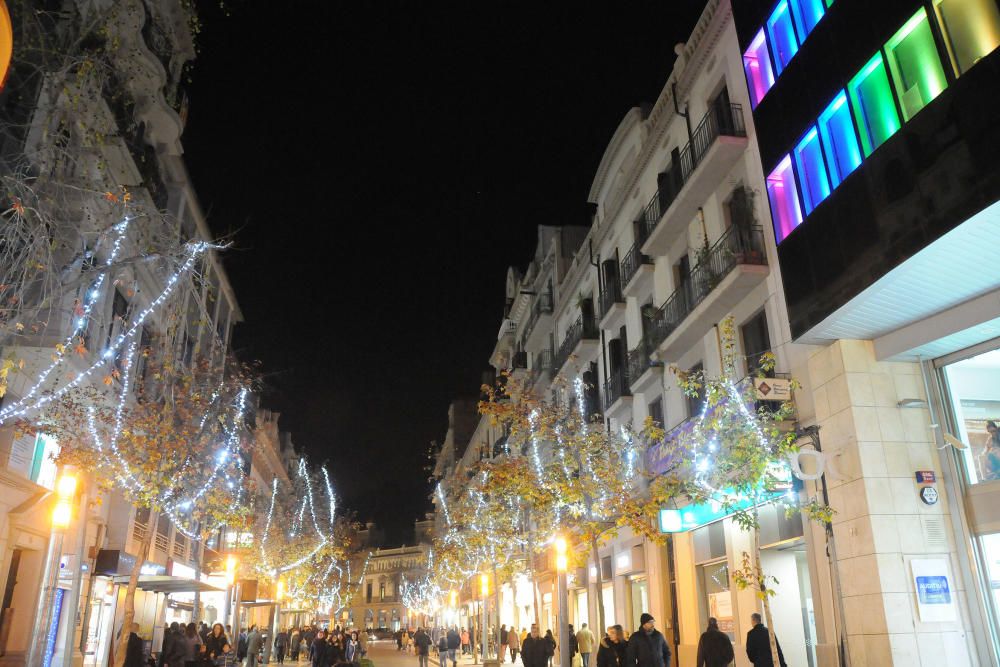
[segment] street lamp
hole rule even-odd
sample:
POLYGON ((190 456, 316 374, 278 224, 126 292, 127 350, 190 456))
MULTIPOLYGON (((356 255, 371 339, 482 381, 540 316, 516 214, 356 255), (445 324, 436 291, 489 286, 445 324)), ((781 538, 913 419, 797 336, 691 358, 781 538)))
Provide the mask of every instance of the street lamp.
MULTIPOLYGON (((51 517, 51 529, 46 558, 27 659, 25 663, 27 667, 39 667, 44 661, 53 619, 56 615, 54 608, 60 560, 65 532, 72 522, 77 485, 77 478, 70 468, 65 468, 57 480, 55 487, 56 502, 51 517)), ((54 650, 55 642, 53 636, 51 644, 54 650)), ((71 600, 72 605, 76 605, 77 600, 71 600)))
POLYGON ((556 554, 558 608, 559 660, 560 667, 570 667, 569 636, 568 621, 566 610, 568 594, 567 587, 567 568, 568 564, 567 549, 567 540, 561 536, 556 536, 554 543, 556 554))

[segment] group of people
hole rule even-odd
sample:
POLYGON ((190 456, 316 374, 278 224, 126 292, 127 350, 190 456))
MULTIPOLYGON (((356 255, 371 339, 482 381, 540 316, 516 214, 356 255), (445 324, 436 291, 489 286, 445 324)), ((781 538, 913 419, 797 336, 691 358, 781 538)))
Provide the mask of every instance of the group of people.
MULTIPOLYGON (((173 622, 165 629, 162 644, 154 660, 150 661, 145 657, 143 641, 138 633, 140 628, 136 622, 131 625, 124 667, 206 667, 210 665, 217 667, 257 667, 262 661, 267 637, 256 625, 241 629, 237 636, 233 637, 231 626, 215 623, 210 630, 206 624, 190 623, 186 625, 173 622)), ((287 657, 296 664, 305 653, 313 667, 334 667, 338 665, 360 664, 362 658, 367 654, 368 634, 363 632, 344 632, 338 627, 331 631, 309 626, 300 628, 280 629, 272 639, 273 661, 283 665, 287 657)))
MULTIPOLYGON (((580 667, 591 667, 591 657, 596 650, 596 667, 671 667, 672 653, 666 638, 655 626, 656 622, 652 615, 645 613, 640 616, 640 629, 628 635, 618 624, 607 627, 604 637, 598 642, 585 622, 577 633, 569 624, 569 653, 580 667), (579 664, 574 658, 579 653, 579 664)), ((520 653, 524 667, 551 667, 558 643, 550 629, 542 636, 538 624, 532 624, 530 632, 502 626, 500 632, 499 662, 505 662, 508 650, 513 664, 520 653)), ((458 652, 466 650, 468 634, 463 627, 461 634, 456 628, 440 633, 436 643, 428 631, 419 627, 410 640, 419 659, 419 667, 429 667, 431 647, 436 646, 441 667, 457 667, 458 652)), ((706 630, 699 639, 696 667, 726 667, 733 662, 735 655, 733 644, 728 635, 720 630, 717 619, 710 618, 706 630)), ((773 663, 769 629, 763 625, 760 614, 754 613, 751 617, 752 628, 746 636, 746 654, 754 667, 787 667, 780 645, 775 639, 778 656, 778 666, 773 663)))

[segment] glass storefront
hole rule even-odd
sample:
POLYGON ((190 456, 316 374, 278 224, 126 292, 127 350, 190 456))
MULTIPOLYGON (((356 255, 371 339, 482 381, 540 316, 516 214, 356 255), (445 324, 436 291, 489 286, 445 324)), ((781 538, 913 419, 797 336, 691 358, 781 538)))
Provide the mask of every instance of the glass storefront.
POLYGON ((614 587, 612 583, 605 583, 602 588, 602 593, 604 613, 605 625, 610 626, 620 622, 615 615, 614 587))
POLYGON ((635 630, 639 628, 639 621, 642 614, 650 609, 648 587, 648 580, 644 577, 635 577, 630 580, 629 593, 630 591, 631 617, 629 620, 629 628, 635 630))
MULTIPOLYGON (((581 627, 584 622, 590 624, 589 619, 588 594, 586 590, 581 590, 576 592, 576 603, 575 607, 576 613, 576 627, 581 627)), ((594 629, 595 635, 597 637, 597 629, 594 629)))

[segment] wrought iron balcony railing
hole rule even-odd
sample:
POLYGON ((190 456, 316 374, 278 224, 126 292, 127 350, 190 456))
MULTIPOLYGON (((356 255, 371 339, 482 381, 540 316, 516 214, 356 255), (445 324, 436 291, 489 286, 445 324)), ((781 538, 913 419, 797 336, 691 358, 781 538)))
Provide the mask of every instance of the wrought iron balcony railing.
POLYGON ((644 239, 636 241, 622 260, 620 268, 621 284, 627 286, 643 265, 649 265, 653 263, 651 259, 640 251, 641 244, 644 239))
POLYGON ((552 291, 539 293, 534 301, 528 321, 525 327, 525 339, 530 337, 538 321, 543 314, 552 314, 554 307, 554 301, 552 291))
POLYGON ((555 355, 553 367, 555 373, 559 372, 582 340, 596 340, 599 336, 599 330, 593 317, 585 317, 582 313, 573 325, 569 328, 563 341, 555 355))
POLYGON ((664 341, 683 321, 722 281, 736 266, 743 264, 767 265, 762 229, 758 227, 733 226, 709 249, 706 255, 692 271, 689 277, 656 312, 653 318, 652 340, 657 346, 664 341))
POLYGON ((618 399, 624 396, 631 396, 631 392, 628 374, 625 367, 621 367, 611 372, 609 379, 605 382, 604 389, 604 408, 606 412, 618 399))
POLYGON ((630 382, 636 382, 648 368, 663 366, 661 362, 655 362, 651 360, 651 355, 654 350, 654 346, 649 344, 645 339, 635 349, 628 351, 627 364, 627 376, 630 382))
POLYGON ((616 274, 601 287, 599 300, 601 317, 606 316, 615 303, 623 303, 624 299, 621 290, 618 276, 616 274))

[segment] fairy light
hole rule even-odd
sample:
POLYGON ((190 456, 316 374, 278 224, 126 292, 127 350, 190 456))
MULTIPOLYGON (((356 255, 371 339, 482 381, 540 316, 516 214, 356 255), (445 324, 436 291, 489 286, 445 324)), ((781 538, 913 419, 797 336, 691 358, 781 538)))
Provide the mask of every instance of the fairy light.
POLYGON ((446 522, 447 526, 451 527, 452 523, 446 500, 442 487, 441 483, 438 482, 436 490, 437 495, 440 501, 441 505, 446 522))

